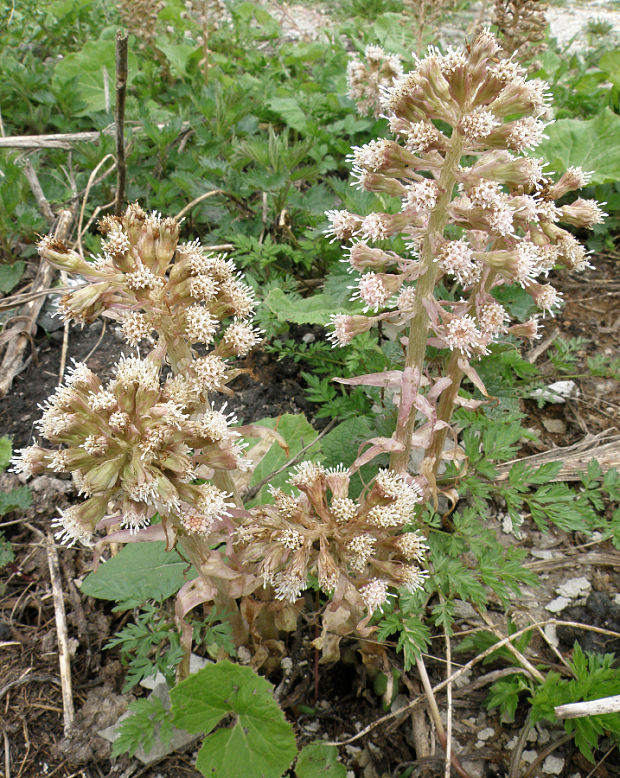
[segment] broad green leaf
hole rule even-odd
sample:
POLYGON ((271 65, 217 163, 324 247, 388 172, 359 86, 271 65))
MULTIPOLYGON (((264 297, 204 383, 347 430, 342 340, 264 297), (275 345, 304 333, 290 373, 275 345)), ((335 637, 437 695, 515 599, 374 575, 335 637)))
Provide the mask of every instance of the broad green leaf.
POLYGON ((324 436, 321 441, 321 450, 324 456, 323 464, 328 467, 335 467, 341 463, 347 467, 351 465, 357 457, 359 445, 373 435, 368 422, 365 418, 349 418, 338 425, 324 436))
POLYGON ((291 97, 278 97, 274 96, 267 100, 267 106, 281 117, 285 121, 287 125, 299 132, 303 133, 307 131, 307 125, 306 114, 297 100, 291 97))
POLYGON ((599 62, 599 66, 606 74, 611 82, 618 88, 620 88, 620 49, 615 49, 604 53, 599 62))
POLYGON ((11 265, 1 264, 0 267, 0 292, 8 293, 16 286, 24 272, 25 262, 19 260, 11 265))
POLYGON ((324 294, 318 294, 307 298, 291 300, 281 289, 272 289, 268 294, 264 303, 278 320, 289 323, 326 325, 331 314, 337 311, 339 305, 331 296, 324 294))
POLYGON ((187 564, 174 551, 166 552, 164 542, 155 541, 142 543, 128 543, 118 554, 99 566, 98 570, 89 574, 83 581, 81 589, 84 594, 97 598, 116 601, 125 609, 136 607, 150 600, 162 601, 176 593, 185 582, 196 575, 193 568, 186 574, 187 564))
POLYGON ((346 778, 346 770, 345 766, 338 762, 338 749, 334 746, 329 746, 319 742, 306 745, 300 753, 296 764, 295 771, 297 778, 346 778))
POLYGON ((162 51, 172 66, 172 73, 178 77, 184 77, 187 73, 187 66, 191 58, 197 51, 196 47, 185 44, 172 44, 165 38, 159 38, 157 41, 157 48, 162 51))
MULTIPOLYGON (((104 68, 107 73, 109 100, 109 107, 112 111, 114 104, 115 66, 115 40, 111 38, 101 38, 95 41, 87 41, 79 52, 67 54, 56 63, 51 81, 55 89, 60 90, 75 79, 75 89, 78 96, 85 104, 85 108, 74 115, 81 116, 106 109, 106 97, 104 68)), ((130 83, 137 72, 137 59, 130 51, 128 59, 128 79, 130 83)))
POLYGON ((11 489, 9 492, 0 492, 0 517, 10 512, 18 510, 24 510, 30 506, 32 502, 32 495, 30 489, 26 486, 22 486, 11 489))
POLYGON ((179 684, 171 692, 171 699, 174 725, 193 733, 210 732, 225 716, 234 715, 233 726, 222 728, 206 736, 198 755, 196 767, 206 776, 217 776, 221 778, 279 778, 287 770, 296 754, 295 738, 291 727, 273 698, 273 686, 249 668, 236 665, 226 660, 206 667, 179 684))
POLYGON ((533 151, 534 155, 543 157, 557 174, 565 172, 570 166, 578 166, 592 173, 591 183, 596 184, 612 183, 620 180, 620 117, 607 108, 591 120, 561 119, 546 128, 547 139, 533 151))
POLYGON ((4 470, 9 465, 12 454, 12 445, 11 441, 8 437, 4 436, 0 438, 0 471, 4 470))
MULTIPOLYGON (((276 430, 285 440, 289 448, 288 456, 278 443, 274 443, 258 464, 254 472, 251 485, 256 484, 271 473, 277 470, 317 437, 317 433, 303 414, 285 414, 279 417, 262 419, 255 424, 276 430)), ((257 498, 264 502, 273 502, 268 490, 268 486, 281 487, 286 483, 289 473, 284 471, 271 479, 261 490, 257 498)), ((304 453, 303 458, 309 460, 316 459, 320 451, 320 444, 316 443, 304 453)))

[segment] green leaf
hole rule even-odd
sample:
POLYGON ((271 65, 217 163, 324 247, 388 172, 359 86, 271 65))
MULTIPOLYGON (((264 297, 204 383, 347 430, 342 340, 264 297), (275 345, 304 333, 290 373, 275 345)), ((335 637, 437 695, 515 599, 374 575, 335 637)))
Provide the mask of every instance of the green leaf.
MULTIPOLYGON (((115 40, 111 38, 101 38, 95 41, 87 41, 79 52, 67 54, 56 63, 52 78, 53 89, 61 91, 75 80, 75 86, 71 86, 77 95, 85 104, 85 108, 74 113, 75 117, 106 110, 106 96, 104 86, 104 67, 107 73, 110 98, 110 108, 113 108, 115 71, 115 40)), ((128 63, 128 79, 130 83, 137 72, 137 59, 130 51, 128 63)))
POLYGON ((162 601, 176 593, 185 582, 196 575, 193 568, 186 574, 187 564, 174 551, 166 552, 164 543, 158 541, 145 543, 129 543, 115 556, 100 566, 97 571, 90 573, 82 583, 81 590, 84 594, 97 598, 116 601, 124 609, 136 607, 150 600, 162 601))
POLYGON ((604 53, 599 62, 599 67, 605 72, 616 88, 620 89, 620 49, 616 48, 615 50, 608 51, 604 53))
POLYGON ((0 516, 16 510, 24 510, 31 506, 32 500, 32 495, 28 486, 21 486, 12 489, 8 492, 0 492, 0 516))
MULTIPOLYGON (((254 471, 251 486, 257 483, 271 473, 275 471, 317 437, 317 433, 303 414, 285 414, 279 417, 262 419, 256 422, 257 425, 275 429, 287 442, 289 449, 288 455, 278 443, 274 443, 259 463, 254 471)), ((268 486, 280 487, 285 484, 289 474, 285 471, 270 479, 270 483, 262 488, 256 499, 265 502, 273 502, 268 490, 268 486)), ((306 451, 303 459, 316 459, 320 450, 319 443, 306 451)))
POLYGON ((156 43, 158 48, 166 57, 171 65, 172 73, 178 77, 184 77, 187 73, 187 67, 191 57, 197 50, 196 46, 191 46, 187 44, 175 44, 171 43, 165 38, 158 38, 156 43))
POLYGON ((548 139, 536 148, 535 155, 543 157, 558 174, 565 172, 570 166, 581 166, 583 170, 592 172, 591 184, 613 183, 620 180, 620 116, 606 108, 591 120, 562 119, 547 127, 546 132, 548 139))
POLYGON ((291 97, 278 97, 274 96, 266 101, 267 106, 281 117, 287 125, 301 133, 305 133, 307 129, 306 113, 297 100, 291 97))
POLYGON ((280 778, 290 765, 296 754, 295 738, 292 729, 274 699, 272 685, 249 668, 236 665, 226 661, 210 665, 179 684, 171 692, 173 724, 192 733, 209 732, 225 717, 233 714, 234 724, 207 735, 199 752, 196 766, 206 776, 216 775, 221 778, 280 778))
POLYGON ((20 260, 11 265, 1 264, 0 267, 0 292, 8 293, 17 285, 23 274, 25 267, 25 262, 20 260))
POLYGON ((0 570, 8 564, 14 560, 14 554, 12 546, 10 542, 6 540, 0 531, 0 570))
POLYGON ((268 309, 275 315, 278 320, 289 323, 326 325, 330 317, 338 308, 337 302, 331 296, 324 294, 319 294, 303 299, 291 298, 280 289, 271 289, 264 302, 268 309))
POLYGON ((4 436, 0 438, 0 472, 6 469, 10 462, 12 454, 12 445, 11 441, 8 437, 4 436))
POLYGON ((346 778, 347 771, 344 765, 340 764, 338 760, 338 752, 337 747, 326 745, 318 742, 306 745, 300 753, 296 764, 295 773, 298 778, 346 778))

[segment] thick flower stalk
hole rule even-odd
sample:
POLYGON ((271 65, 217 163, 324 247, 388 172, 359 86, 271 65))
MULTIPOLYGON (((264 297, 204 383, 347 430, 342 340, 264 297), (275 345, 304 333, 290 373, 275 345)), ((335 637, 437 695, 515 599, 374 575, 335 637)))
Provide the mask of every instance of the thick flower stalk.
MULTIPOLYGON (((542 141, 548 104, 547 84, 537 79, 527 81, 525 69, 511 59, 501 59, 497 39, 485 30, 468 47, 443 54, 433 49, 392 87, 384 91, 384 110, 397 140, 381 139, 353 149, 354 176, 360 189, 389 195, 398 206, 393 211, 360 215, 342 211, 328 211, 333 239, 350 243, 347 251, 351 271, 359 274, 353 297, 362 301, 366 315, 334 315, 332 339, 335 345, 347 345, 356 335, 383 321, 407 330, 405 368, 400 388, 412 398, 406 420, 400 418, 391 448, 391 468, 406 472, 415 435, 416 410, 421 410, 431 424, 431 436, 425 438, 426 460, 423 466, 431 490, 454 406, 466 401, 457 394, 464 374, 484 393, 484 386, 470 363, 488 352, 491 344, 509 334, 516 337, 537 337, 538 327, 536 317, 525 324, 511 324, 509 314, 492 293, 498 286, 517 284, 530 294, 542 314, 553 313, 560 303, 560 295, 545 279, 556 264, 578 271, 589 265, 585 249, 563 225, 590 228, 605 218, 596 201, 580 199, 559 207, 555 201, 587 183, 587 175, 579 169, 570 169, 555 182, 544 170, 543 160, 524 154, 542 141), (425 397, 420 401, 427 345, 446 348, 453 352, 442 376, 430 383, 425 397), (438 298, 436 290, 441 279, 461 290, 456 300, 438 298), (395 235, 404 237, 407 253, 392 252, 389 241, 395 235)), ((375 377, 358 380, 377 386, 375 377)))
POLYGON ((273 587, 275 597, 293 603, 309 585, 310 578, 314 577, 323 593, 332 598, 331 610, 336 611, 346 600, 349 625, 348 630, 353 631, 365 612, 369 616, 401 587, 413 592, 422 588, 427 575, 423 567, 426 545, 420 531, 410 529, 415 520, 415 511, 422 499, 422 491, 416 482, 390 470, 380 470, 370 489, 358 501, 349 497, 350 470, 342 467, 327 469, 316 463, 307 461, 297 466, 288 481, 299 493, 294 495, 272 488, 273 505, 262 505, 237 525, 236 542, 242 560, 265 584, 273 587))

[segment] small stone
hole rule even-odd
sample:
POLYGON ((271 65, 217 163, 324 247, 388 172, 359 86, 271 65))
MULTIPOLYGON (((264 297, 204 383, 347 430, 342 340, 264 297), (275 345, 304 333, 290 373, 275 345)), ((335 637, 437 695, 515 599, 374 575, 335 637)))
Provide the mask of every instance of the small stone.
POLYGON ((244 646, 240 646, 237 650, 237 658, 240 664, 244 665, 248 665, 251 660, 251 653, 248 648, 244 646))
POLYGON ((475 619, 477 615, 473 607, 470 603, 460 600, 454 600, 454 617, 465 620, 471 619, 475 619))
POLYGON ((512 751, 515 747, 518 741, 518 738, 519 737, 515 736, 509 740, 506 744, 505 749, 506 747, 506 751, 512 751))
POLYGON ((494 729, 490 727, 485 728, 479 732, 477 736, 479 740, 484 741, 488 740, 496 734, 494 729))
POLYGON ((538 739, 537 741, 539 745, 543 745, 550 741, 550 735, 549 730, 537 724, 536 728, 538 732, 538 739))
POLYGON ((592 587, 590 581, 584 577, 576 577, 568 580, 556 588, 556 593, 564 597, 571 599, 575 599, 579 597, 584 596, 589 593, 592 587))
POLYGON ((302 336, 302 341, 307 344, 313 343, 316 339, 316 336, 312 333, 306 333, 306 334, 302 336))
POLYGON ((544 400, 542 401, 558 404, 565 403, 567 398, 577 397, 579 393, 578 387, 574 381, 569 380, 567 381, 559 381, 551 384, 544 388, 540 388, 533 391, 530 395, 531 398, 544 400))
POLYGON ((532 727, 528 732, 526 739, 527 742, 536 742, 538 738, 538 735, 535 729, 535 728, 532 727))
POLYGON ((533 763, 538 756, 537 752, 533 750, 524 750, 522 753, 522 759, 529 764, 533 763))
POLYGON ((544 608, 552 613, 559 613, 566 608, 570 604, 570 600, 565 597, 561 596, 556 598, 550 602, 544 608))
POLYGON ((553 434, 566 434, 566 425, 564 421, 560 419, 550 418, 544 418, 542 421, 543 427, 549 432, 553 434))
POLYGON ((555 624, 547 624, 543 629, 544 634, 549 644, 555 648, 559 648, 559 640, 557 634, 557 629, 555 624))
POLYGON ((543 773, 554 776, 560 775, 564 767, 565 759, 550 754, 544 761, 541 768, 543 773))

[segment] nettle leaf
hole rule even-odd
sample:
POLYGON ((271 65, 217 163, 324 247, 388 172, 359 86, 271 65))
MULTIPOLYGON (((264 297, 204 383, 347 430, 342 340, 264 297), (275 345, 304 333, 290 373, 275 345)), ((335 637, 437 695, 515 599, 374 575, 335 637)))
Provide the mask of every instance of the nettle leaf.
POLYGON ((275 315, 277 319, 283 322, 301 324, 313 324, 326 325, 330 317, 338 308, 337 301, 329 295, 323 294, 318 294, 308 298, 291 298, 280 289, 271 289, 263 304, 275 315))
POLYGON ((129 543, 118 554, 99 566, 98 570, 89 574, 82 583, 81 591, 88 596, 115 601, 124 609, 136 607, 150 600, 161 602, 177 592, 185 582, 197 576, 193 567, 187 574, 187 564, 174 551, 166 552, 164 542, 156 541, 145 543, 129 543))
MULTIPOLYGON (((110 96, 110 100, 114 100, 115 56, 115 42, 112 31, 106 31, 112 36, 108 38, 104 37, 86 42, 80 51, 67 54, 55 64, 52 80, 53 89, 60 91, 75 79, 74 89, 77 95, 85 104, 85 108, 74 113, 75 117, 106 110, 106 98, 104 68, 107 72, 110 96)), ((138 71, 136 56, 130 51, 128 57, 128 81, 132 81, 138 71)))
POLYGON ((23 274, 25 267, 25 262, 20 260, 10 265, 2 264, 0 266, 0 292, 8 293, 17 285, 23 274))
POLYGON ((290 765, 297 752, 293 731, 273 697, 273 686, 250 668, 237 665, 225 660, 216 664, 210 665, 179 684, 170 692, 174 725, 192 733, 211 732, 221 720, 230 715, 234 718, 232 726, 221 728, 205 737, 195 765, 206 776, 216 775, 220 778, 280 778, 290 765))
POLYGON ((620 180, 620 116, 606 108, 591 120, 561 119, 546 128, 547 139, 535 149, 535 156, 542 156, 555 172, 559 174, 572 166, 581 166, 583 170, 592 172, 591 184, 613 183, 620 180))
POLYGON ((295 771, 297 778, 333 778, 346 778, 347 772, 345 766, 338 762, 338 752, 337 747, 327 745, 318 742, 306 745, 300 753, 296 764, 295 771))

